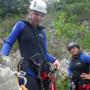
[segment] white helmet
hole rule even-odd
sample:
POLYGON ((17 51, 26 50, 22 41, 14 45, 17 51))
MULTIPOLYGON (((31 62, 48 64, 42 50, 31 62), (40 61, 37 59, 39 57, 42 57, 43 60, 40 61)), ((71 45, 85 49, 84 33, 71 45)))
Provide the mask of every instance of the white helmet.
POLYGON ((30 9, 33 10, 37 11, 47 14, 47 6, 45 2, 41 0, 34 0, 31 2, 30 9))

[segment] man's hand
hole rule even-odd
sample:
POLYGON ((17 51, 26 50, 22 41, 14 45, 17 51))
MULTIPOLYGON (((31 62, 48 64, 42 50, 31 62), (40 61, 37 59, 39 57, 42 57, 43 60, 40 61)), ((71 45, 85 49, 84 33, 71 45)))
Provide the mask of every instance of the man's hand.
POLYGON ((85 79, 90 80, 90 74, 83 73, 80 75, 82 79, 85 79))
POLYGON ((60 64, 59 60, 56 59, 54 63, 52 64, 56 67, 54 68, 60 69, 60 64))

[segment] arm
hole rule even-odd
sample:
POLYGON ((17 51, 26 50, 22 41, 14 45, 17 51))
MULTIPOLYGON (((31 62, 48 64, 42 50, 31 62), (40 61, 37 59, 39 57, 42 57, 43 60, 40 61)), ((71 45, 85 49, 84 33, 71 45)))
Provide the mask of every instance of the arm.
MULTIPOLYGON (((90 55, 86 54, 82 54, 81 56, 81 60, 86 63, 90 64, 90 55)), ((84 73, 83 73, 80 75, 82 79, 85 79, 90 80, 90 74, 84 73)))
POLYGON ((44 52, 46 59, 47 60, 51 63, 53 63, 54 67, 58 69, 60 68, 60 64, 58 59, 57 59, 53 56, 48 53, 46 41, 46 33, 44 33, 44 43, 43 41, 44 45, 44 52))
POLYGON ((17 38, 19 34, 23 29, 25 25, 23 22, 19 21, 14 25, 14 26, 9 36, 3 45, 1 51, 1 55, 3 55, 8 56, 13 45, 17 38))
POLYGON ((50 62, 54 62, 56 59, 53 55, 49 54, 48 51, 46 41, 46 34, 47 33, 43 32, 44 38, 43 37, 44 41, 43 44, 44 42, 44 53, 47 61, 48 60, 50 62))
POLYGON ((86 54, 82 54, 80 57, 83 62, 90 64, 90 55, 86 54))
POLYGON ((82 79, 85 79, 90 80, 90 74, 83 73, 80 75, 82 79))

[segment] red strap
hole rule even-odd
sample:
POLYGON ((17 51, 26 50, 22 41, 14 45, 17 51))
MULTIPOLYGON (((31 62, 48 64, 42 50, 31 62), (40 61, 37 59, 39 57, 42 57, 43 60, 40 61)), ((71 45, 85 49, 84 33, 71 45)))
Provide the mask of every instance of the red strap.
POLYGON ((47 76, 47 73, 46 72, 42 72, 41 74, 42 80, 45 80, 47 76))
POLYGON ((90 85, 82 85, 84 86, 79 86, 78 90, 84 90, 82 89, 89 90, 90 90, 90 85))

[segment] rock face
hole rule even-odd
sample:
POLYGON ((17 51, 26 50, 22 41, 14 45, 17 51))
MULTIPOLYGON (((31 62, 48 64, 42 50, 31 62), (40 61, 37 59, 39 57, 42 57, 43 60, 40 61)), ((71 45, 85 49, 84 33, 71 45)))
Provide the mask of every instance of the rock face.
POLYGON ((13 71, 8 67, 0 66, 0 90, 19 90, 19 87, 16 76, 15 76, 13 71))
POLYGON ((2 61, 2 58, 0 58, 0 90, 20 90, 20 89, 17 78, 15 75, 14 71, 18 70, 17 69, 17 65, 21 57, 20 56, 19 51, 17 51, 12 55, 10 57, 10 64, 9 65, 5 65, 8 63, 3 63, 6 61, 2 61))
POLYGON ((21 59, 20 53, 18 49, 16 52, 10 55, 10 66, 12 70, 17 70, 17 67, 18 63, 21 59))

